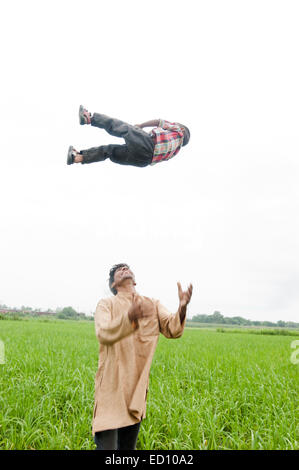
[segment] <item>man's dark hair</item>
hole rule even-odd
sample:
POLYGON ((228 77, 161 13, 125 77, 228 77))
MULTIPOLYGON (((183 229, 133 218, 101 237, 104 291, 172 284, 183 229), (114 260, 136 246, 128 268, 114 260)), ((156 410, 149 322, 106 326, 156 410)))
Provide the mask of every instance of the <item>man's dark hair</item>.
POLYGON ((113 287, 112 286, 112 285, 114 281, 114 274, 116 270, 120 268, 125 266, 129 268, 129 265, 125 263, 119 263, 121 264, 116 264, 113 266, 112 267, 109 272, 109 287, 112 293, 115 295, 117 294, 117 290, 113 287))
POLYGON ((184 133, 183 146, 187 145, 190 139, 190 132, 187 126, 184 125, 179 123, 181 127, 182 126, 185 130, 184 133))

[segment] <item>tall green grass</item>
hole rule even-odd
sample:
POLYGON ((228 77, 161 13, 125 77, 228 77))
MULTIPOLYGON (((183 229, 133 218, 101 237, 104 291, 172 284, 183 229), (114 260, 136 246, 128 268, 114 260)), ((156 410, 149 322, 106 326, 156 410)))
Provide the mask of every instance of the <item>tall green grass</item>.
MULTIPOLYGON (((291 338, 284 336, 269 336, 246 334, 220 333, 215 331, 186 329, 183 337, 177 340, 168 340, 161 335, 152 365, 146 418, 142 423, 136 449, 298 449, 298 383, 299 365, 291 363, 291 338)), ((89 322, 77 322, 61 321, 42 322, 33 320, 24 322, 12 321, 0 322, 0 339, 4 341, 6 362, 0 366, 0 449, 95 449, 91 434, 91 425, 94 391, 94 377, 97 369, 98 347, 93 324, 89 322)))

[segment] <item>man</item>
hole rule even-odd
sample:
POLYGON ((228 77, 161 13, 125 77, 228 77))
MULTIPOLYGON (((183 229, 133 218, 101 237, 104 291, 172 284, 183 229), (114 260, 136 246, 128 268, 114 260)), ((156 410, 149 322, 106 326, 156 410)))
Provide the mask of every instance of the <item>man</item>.
POLYGON ((173 123, 159 119, 148 121, 144 123, 133 126, 117 119, 112 118, 103 114, 96 113, 92 114, 80 104, 79 111, 79 121, 81 125, 89 125, 105 129, 110 135, 124 138, 125 144, 121 145, 117 144, 103 145, 99 147, 95 147, 85 150, 79 152, 70 146, 68 151, 67 164, 79 163, 86 164, 105 160, 108 158, 113 162, 124 165, 131 165, 139 167, 143 167, 166 161, 178 154, 181 148, 189 142, 190 134, 189 130, 186 126, 179 123, 173 123), (144 127, 153 127, 152 131, 148 133, 143 130, 144 127))
POLYGON ((112 266, 109 275, 109 285, 114 296, 99 301, 95 314, 95 324, 96 334, 100 344, 99 362, 95 380, 95 402, 93 416, 92 432, 98 450, 135 450, 141 420, 146 417, 146 398, 148 389, 150 368, 160 333, 169 338, 178 338, 182 336, 185 324, 187 307, 192 295, 192 283, 185 292, 178 282, 179 307, 176 314, 171 315, 165 307, 157 300, 139 295, 135 289, 135 276, 127 264, 122 263, 112 266))

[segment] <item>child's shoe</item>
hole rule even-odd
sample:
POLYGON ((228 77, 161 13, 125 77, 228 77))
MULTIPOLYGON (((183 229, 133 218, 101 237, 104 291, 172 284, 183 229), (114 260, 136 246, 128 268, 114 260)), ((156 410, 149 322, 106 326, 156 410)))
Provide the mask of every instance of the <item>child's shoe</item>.
POLYGON ((72 147, 74 146, 69 146, 67 157, 67 164, 70 165, 74 163, 74 158, 76 154, 76 152, 74 148, 72 147))
POLYGON ((91 113, 81 105, 80 104, 79 111, 79 119, 80 125, 89 124, 91 123, 91 113))

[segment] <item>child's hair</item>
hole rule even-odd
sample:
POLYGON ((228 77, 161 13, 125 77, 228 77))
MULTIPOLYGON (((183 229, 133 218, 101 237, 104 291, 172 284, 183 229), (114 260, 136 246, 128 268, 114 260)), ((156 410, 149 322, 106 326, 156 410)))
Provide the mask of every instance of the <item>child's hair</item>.
POLYGON ((115 295, 117 294, 117 290, 113 287, 112 286, 112 285, 114 281, 114 274, 117 269, 125 266, 129 268, 129 266, 125 263, 121 263, 113 266, 112 267, 109 272, 109 285, 111 292, 115 295))
POLYGON ((184 125, 179 123, 184 129, 185 130, 184 133, 183 146, 187 145, 190 139, 190 132, 187 126, 184 125))

